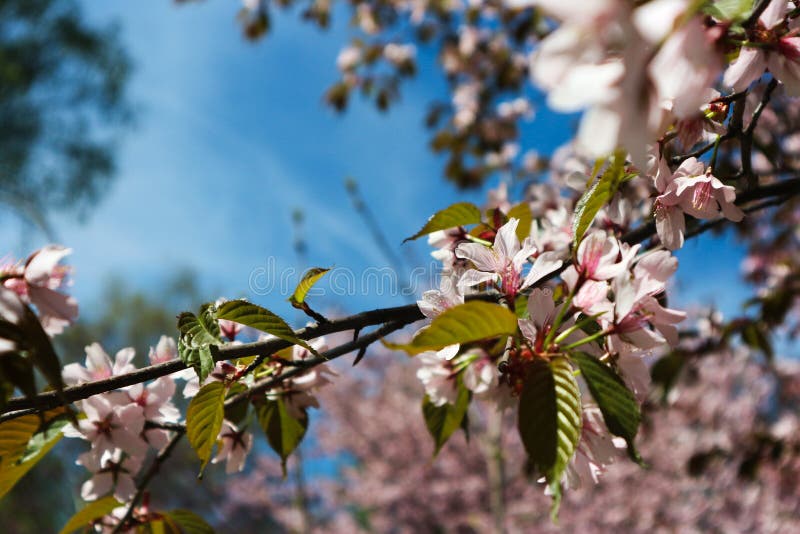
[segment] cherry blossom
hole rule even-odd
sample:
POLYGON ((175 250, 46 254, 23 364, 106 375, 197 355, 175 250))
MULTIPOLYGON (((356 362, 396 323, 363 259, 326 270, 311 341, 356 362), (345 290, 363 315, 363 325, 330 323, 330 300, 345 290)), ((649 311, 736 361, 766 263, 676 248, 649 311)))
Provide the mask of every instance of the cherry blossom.
POLYGON ((30 256, 23 266, 10 264, 0 268, 0 279, 5 287, 14 291, 22 297, 24 301, 35 306, 43 327, 48 334, 53 335, 61 333, 65 327, 75 321, 79 312, 76 299, 57 290, 64 286, 70 269, 58 263, 73 251, 60 245, 47 245, 30 256))
POLYGON ((157 364, 166 362, 174 359, 178 357, 177 345, 174 338, 162 334, 156 347, 150 347, 149 354, 149 359, 151 364, 157 364))
POLYGON ((421 367, 417 371, 417 378, 421 381, 432 404, 436 406, 442 406, 447 403, 454 404, 457 397, 456 373, 452 361, 459 351, 459 345, 452 345, 438 351, 429 351, 421 353, 417 358, 421 363, 421 367))
POLYGON ((116 375, 128 373, 135 370, 135 366, 131 363, 135 355, 134 348, 124 348, 117 352, 113 361, 98 342, 85 347, 86 355, 85 366, 75 363, 64 366, 62 373, 65 383, 72 385, 100 380, 116 375))
POLYGON ((470 260, 476 268, 465 271, 458 284, 459 288, 468 288, 482 283, 493 282, 497 284, 505 295, 512 299, 520 290, 528 288, 561 266, 562 261, 557 259, 550 253, 542 253, 537 255, 528 274, 522 279, 523 267, 530 257, 537 254, 538 250, 527 237, 521 246, 516 233, 519 220, 512 218, 498 230, 492 248, 479 243, 461 243, 456 250, 456 257, 470 260))
POLYGON ((210 462, 214 464, 225 461, 226 463, 226 473, 229 474, 240 472, 244 469, 246 458, 253 446, 253 434, 245 430, 240 430, 230 421, 224 420, 222 428, 217 439, 220 443, 217 454, 210 462))
POLYGON ((93 473, 92 477, 81 486, 81 498, 87 501, 93 501, 110 493, 120 502, 128 502, 136 492, 135 476, 142 466, 142 458, 123 453, 121 449, 105 450, 100 456, 91 451, 80 455, 76 463, 93 473))
MULTIPOLYGON (((131 401, 141 408, 146 420, 158 423, 175 423, 180 420, 181 414, 177 407, 171 402, 176 388, 174 380, 170 377, 161 377, 144 386, 142 383, 131 386, 127 391, 131 401)), ((169 440, 170 435, 168 431, 157 428, 152 428, 144 431, 143 436, 148 443, 157 449, 163 448, 169 440)))
POLYGON ((67 425, 62 432, 68 437, 85 439, 92 443, 92 453, 100 457, 104 452, 119 449, 134 456, 141 456, 147 451, 147 443, 139 436, 144 428, 145 419, 142 408, 136 404, 124 403, 119 403, 119 396, 128 396, 121 392, 117 394, 96 395, 82 401, 81 407, 87 418, 79 420, 77 426, 67 425))
POLYGON ((788 32, 783 23, 788 13, 790 4, 783 0, 771 0, 759 18, 759 29, 751 35, 752 43, 745 43, 740 50, 738 58, 727 68, 722 84, 737 91, 744 90, 754 81, 761 77, 767 68, 773 76, 784 84, 789 95, 800 96, 800 37, 795 36, 795 32, 788 32))

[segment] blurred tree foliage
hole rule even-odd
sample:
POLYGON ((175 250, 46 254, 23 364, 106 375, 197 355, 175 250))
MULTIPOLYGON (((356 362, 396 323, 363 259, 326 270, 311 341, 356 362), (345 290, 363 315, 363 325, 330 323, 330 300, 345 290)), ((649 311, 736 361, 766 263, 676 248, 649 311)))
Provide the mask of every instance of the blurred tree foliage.
POLYGON ((124 96, 131 62, 118 40, 118 27, 95 28, 86 23, 77 2, 73 0, 0 0, 0 125, 0 201, 28 222, 47 230, 49 210, 74 210, 82 217, 105 190, 114 170, 114 143, 118 127, 130 123, 131 112, 124 96))

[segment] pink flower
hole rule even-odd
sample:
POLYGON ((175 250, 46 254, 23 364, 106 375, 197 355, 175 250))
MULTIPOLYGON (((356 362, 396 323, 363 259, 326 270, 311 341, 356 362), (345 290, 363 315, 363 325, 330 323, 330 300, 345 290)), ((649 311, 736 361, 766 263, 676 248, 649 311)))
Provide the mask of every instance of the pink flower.
POLYGON ((124 348, 117 352, 113 363, 108 355, 99 343, 95 342, 85 348, 86 354, 85 367, 77 363, 67 364, 62 371, 62 375, 66 384, 73 385, 101 380, 116 375, 126 374, 137 369, 131 362, 135 355, 134 348, 124 348))
MULTIPOLYGON (((82 402, 82 409, 87 417, 79 421, 77 426, 66 426, 63 431, 65 436, 85 439, 91 442, 93 450, 96 455, 101 455, 106 451, 112 451, 118 448, 134 456, 143 456, 147 450, 147 445, 140 436, 144 427, 145 419, 142 408, 135 404, 120 404, 122 395, 105 394, 92 396, 82 402)), ((126 394, 123 401, 129 401, 126 394)))
POLYGON ((222 429, 218 437, 218 441, 221 445, 216 456, 210 462, 215 464, 226 460, 226 473, 230 474, 242 471, 248 454, 252 448, 253 444, 253 437, 252 433, 242 430, 238 430, 234 424, 224 419, 222 429))
POLYGON ((464 297, 458 291, 457 287, 458 279, 452 276, 443 276, 438 290, 430 290, 423 293, 422 299, 417 301, 418 306, 421 312, 427 317, 432 319, 451 307, 464 303, 464 297))
POLYGON ((648 72, 655 86, 658 101, 665 107, 669 109, 679 118, 686 118, 696 114, 707 101, 706 96, 708 88, 713 86, 722 70, 722 56, 715 46, 718 35, 705 29, 701 17, 693 17, 671 34, 661 46, 657 54, 649 63, 648 72))
POLYGON ((468 288, 482 283, 491 282, 497 283, 506 297, 513 298, 521 290, 531 286, 542 278, 560 267, 562 263, 553 253, 542 253, 537 256, 530 270, 523 280, 522 275, 523 268, 529 257, 537 253, 537 249, 528 236, 521 245, 516 233, 519 220, 513 217, 498 230, 492 248, 478 243, 461 243, 456 250, 456 257, 470 260, 475 268, 467 270, 462 276, 458 284, 458 288, 468 288))
POLYGON ((64 257, 72 252, 70 249, 57 245, 47 245, 30 256, 23 267, 19 268, 7 267, 3 268, 5 278, 3 285, 19 294, 25 301, 35 306, 42 324, 46 332, 52 336, 63 332, 64 327, 74 322, 78 314, 78 305, 75 299, 58 291, 64 284, 69 268, 58 264, 64 257))
POLYGON ((721 214, 730 220, 737 222, 742 220, 744 214, 734 203, 736 196, 735 189, 731 186, 726 186, 706 169, 703 163, 694 158, 687 158, 671 176, 665 163, 661 162, 655 178, 655 186, 662 194, 657 197, 654 206, 657 232, 665 247, 671 250, 679 249, 683 244, 685 228, 684 212, 703 220, 713 218, 721 214))
POLYGON ((178 353, 176 343, 174 339, 162 334, 156 347, 150 347, 149 355, 149 359, 152 365, 163 363, 178 358, 178 353))
POLYGON ((615 441, 608 432, 598 406, 586 404, 582 408, 582 422, 581 435, 576 452, 564 476, 567 487, 574 489, 579 488, 584 481, 590 480, 594 483, 599 482, 599 475, 605 471, 605 467, 613 462, 618 453, 615 441))
POLYGON ((583 278, 591 280, 607 280, 615 277, 628 269, 640 246, 638 245, 625 249, 623 255, 618 240, 614 236, 598 230, 589 233, 580 243, 577 254, 577 271, 583 278))
POLYGON ((80 455, 76 463, 83 466, 93 473, 92 477, 81 486, 81 497, 87 501, 93 501, 113 491, 113 495, 119 502, 129 502, 137 492, 134 477, 141 467, 143 458, 124 455, 120 448, 112 451, 104 451, 100 456, 91 451, 80 455))
MULTIPOLYGON (((273 399, 279 398, 283 400, 290 415, 296 419, 304 418, 306 409, 310 407, 319 408, 319 403, 314 393, 331 382, 330 378, 337 376, 327 365, 323 364, 314 367, 299 375, 286 380, 282 383, 280 387, 267 392, 267 397, 273 399)), ((292 348, 292 361, 302 361, 312 358, 312 354, 307 349, 295 344, 292 348)), ((320 353, 328 349, 324 338, 318 338, 309 344, 320 353)))
POLYGON ((459 362, 469 362, 467 366, 463 371, 463 385, 476 396, 484 396, 495 390, 499 384, 499 374, 497 363, 484 351, 480 349, 476 349, 463 354, 458 358, 459 362))
POLYGON ((675 197, 664 200, 664 202, 677 204, 686 213, 700 219, 708 219, 716 217, 721 213, 728 219, 735 222, 741 221, 745 214, 734 203, 736 196, 735 189, 731 186, 726 186, 718 179, 709 173, 704 175, 679 177, 675 179, 672 191, 675 197))
MULTIPOLYGON (((25 305, 20 298, 15 292, 0 286, 0 319, 15 325, 19 325, 23 320, 26 313, 25 305)), ((8 351, 13 351, 17 349, 17 342, 10 339, 0 339, 0 353, 8 351)))
POLYGON ((672 345, 678 344, 678 331, 674 325, 684 320, 686 316, 685 312, 665 308, 660 305, 651 292, 643 288, 637 279, 624 274, 614 280, 611 285, 615 299, 612 320, 608 315, 603 317, 603 322, 613 322, 613 334, 609 338, 609 345, 615 353, 630 353, 630 348, 627 344, 645 350, 653 348, 666 342, 672 345))
POLYGON ((761 77, 766 69, 778 80, 785 85, 787 94, 791 96, 800 96, 800 37, 796 37, 783 23, 788 13, 788 3, 784 0, 772 0, 759 18, 757 31, 749 36, 756 46, 750 47, 745 45, 741 48, 738 58, 728 67, 723 79, 723 85, 731 87, 736 91, 743 91, 754 81, 761 77))
POLYGON ((457 397, 456 373, 452 361, 459 351, 460 346, 456 344, 444 348, 437 352, 431 351, 420 353, 417 358, 423 364, 416 372, 417 377, 422 383, 431 403, 438 407, 448 403, 454 404, 457 397))
MULTIPOLYGON (((130 400, 142 409, 145 420, 163 423, 173 423, 179 421, 181 414, 172 401, 176 386, 174 380, 170 377, 160 377, 146 386, 140 383, 132 386, 127 390, 130 400)), ((143 435, 147 442, 157 449, 161 449, 168 443, 170 436, 169 431, 162 429, 154 428, 145 430, 143 435)))

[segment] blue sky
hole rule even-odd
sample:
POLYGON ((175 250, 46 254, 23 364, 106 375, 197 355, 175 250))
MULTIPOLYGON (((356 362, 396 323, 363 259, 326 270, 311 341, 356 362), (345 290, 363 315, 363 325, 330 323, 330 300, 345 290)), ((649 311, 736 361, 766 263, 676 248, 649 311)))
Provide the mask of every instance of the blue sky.
MULTIPOLYGON (((342 181, 350 175, 358 180, 363 195, 381 219, 390 243, 400 246, 402 239, 417 230, 431 213, 460 199, 482 203, 484 191, 459 192, 441 177, 443 161, 428 150, 423 118, 429 101, 445 96, 445 85, 429 50, 420 50, 421 74, 404 88, 402 103, 383 116, 368 103, 356 100, 344 116, 336 115, 322 103, 322 91, 336 79, 335 57, 350 32, 341 9, 332 30, 322 31, 300 21, 297 13, 275 15, 272 33, 256 44, 244 41, 235 20, 238 1, 198 2, 179 7, 165 0, 142 2, 84 2, 86 16, 99 23, 120 22, 122 39, 135 63, 130 95, 138 111, 138 125, 120 143, 117 180, 99 207, 83 225, 67 217, 58 221, 59 241, 74 248, 75 293, 88 311, 97 298, 102 281, 111 274, 119 274, 142 288, 164 281, 176 267, 191 267, 199 273, 203 286, 229 297, 245 296, 292 317, 280 294, 256 295, 247 289, 251 274, 270 265, 271 256, 277 268, 297 267, 291 239, 291 211, 300 206, 305 212, 310 265, 348 267, 357 272, 388 264, 352 209, 342 181)), ((701 300, 734 312, 744 293, 737 276, 740 253, 729 239, 704 238, 690 242, 681 253, 678 303, 701 300), (709 256, 715 259, 713 279, 707 277, 709 256)), ((538 110, 537 120, 525 129, 523 147, 548 152, 569 136, 571 120, 538 110)), ((370 294, 347 301, 325 301, 321 307, 335 304, 351 310, 404 303, 402 297, 370 294)), ((425 243, 406 245, 419 260, 428 261, 425 243)), ((13 230, 6 230, 7 243, 16 244, 13 230)), ((17 245, 16 254, 27 252, 17 245)), ((39 236, 32 245, 44 242, 39 236)))

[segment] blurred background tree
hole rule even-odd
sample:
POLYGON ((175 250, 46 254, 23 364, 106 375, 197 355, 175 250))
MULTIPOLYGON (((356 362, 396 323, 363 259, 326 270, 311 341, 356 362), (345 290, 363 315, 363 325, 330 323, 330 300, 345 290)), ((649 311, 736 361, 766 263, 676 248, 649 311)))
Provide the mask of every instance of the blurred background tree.
POLYGON ((120 125, 129 124, 132 116, 125 90, 131 68, 130 60, 118 41, 116 27, 97 28, 87 24, 77 3, 72 0, 0 0, 0 124, 0 202, 27 223, 51 233, 48 220, 53 212, 73 211, 82 217, 107 188, 114 172, 114 146, 120 125))

